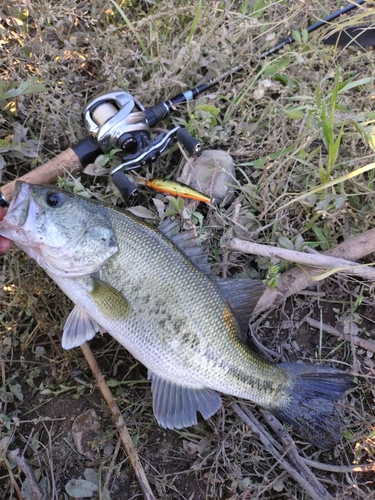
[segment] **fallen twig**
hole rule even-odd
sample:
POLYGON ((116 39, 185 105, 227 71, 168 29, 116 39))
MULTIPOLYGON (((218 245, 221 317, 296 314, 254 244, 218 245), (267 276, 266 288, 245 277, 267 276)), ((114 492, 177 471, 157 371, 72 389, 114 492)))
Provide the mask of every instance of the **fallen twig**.
POLYGON ((107 472, 105 480, 104 485, 108 488, 111 477, 114 471, 114 467, 121 447, 121 438, 119 438, 117 442, 116 447, 113 453, 110 465, 108 468, 108 472, 107 472))
POLYGON ((359 275, 371 279, 375 279, 375 269, 344 259, 323 255, 317 252, 311 253, 306 253, 288 249, 261 244, 243 240, 237 238, 233 238, 224 244, 225 248, 255 255, 260 255, 265 257, 281 259, 310 267, 316 267, 322 269, 331 269, 348 274, 359 275))
POLYGON ((284 445, 286 450, 289 457, 300 474, 318 491, 324 488, 318 479, 315 475, 310 469, 299 454, 295 443, 293 439, 284 430, 281 424, 274 416, 269 413, 265 411, 261 410, 263 417, 267 421, 268 425, 272 428, 284 445))
POLYGON ((350 335, 344 334, 337 329, 331 326, 314 319, 309 316, 305 316, 300 323, 301 324, 304 322, 308 323, 312 327, 318 329, 322 329, 326 333, 336 336, 343 340, 346 340, 357 346, 367 350, 371 352, 375 352, 375 342, 370 341, 361 338, 355 335, 350 335))
POLYGON ((155 498, 152 491, 137 453, 126 425, 119 408, 113 397, 109 388, 105 381, 104 377, 96 360, 87 342, 86 342, 80 346, 83 353, 94 375, 97 384, 114 418, 116 426, 125 449, 125 451, 133 468, 143 495, 145 500, 155 500, 155 498))
POLYGON ((301 458, 305 463, 311 467, 331 472, 340 473, 346 473, 344 474, 358 472, 362 473, 367 472, 371 472, 375 471, 375 462, 367 463, 369 464, 364 464, 341 466, 323 463, 322 463, 305 458, 301 458))
MULTIPOLYGON (((333 498, 322 484, 318 480, 310 470, 309 480, 292 465, 290 464, 271 442, 267 432, 260 422, 258 422, 245 406, 234 403, 232 407, 239 417, 243 420, 245 424, 249 426, 254 433, 258 435, 262 443, 266 448, 270 452, 283 468, 294 480, 298 482, 308 495, 314 500, 333 500, 333 498), (312 475, 315 479, 311 485, 311 479, 312 475)), ((306 468, 304 465, 303 469, 306 473, 306 468)))
MULTIPOLYGON (((256 306, 254 310, 254 315, 257 315, 267 310, 277 307, 284 302, 287 297, 297 294, 309 286, 314 284, 309 275, 315 276, 321 273, 321 271, 313 268, 309 268, 309 274, 297 268, 293 268, 280 276, 277 289, 268 288, 263 294, 256 306)), ((366 256, 375 251, 375 229, 371 229, 353 237, 347 240, 326 252, 323 254, 328 256, 346 259, 352 261, 356 261, 366 256)))

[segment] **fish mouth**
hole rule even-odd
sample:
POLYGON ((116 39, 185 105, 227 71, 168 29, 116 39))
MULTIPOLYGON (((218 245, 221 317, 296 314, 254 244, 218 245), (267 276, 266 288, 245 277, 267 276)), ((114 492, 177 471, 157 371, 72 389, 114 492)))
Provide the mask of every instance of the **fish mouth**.
POLYGON ((23 234, 25 238, 30 232, 35 231, 37 216, 40 208, 33 198, 31 192, 32 187, 30 184, 17 180, 14 194, 4 219, 0 223, 0 235, 15 240, 23 234))

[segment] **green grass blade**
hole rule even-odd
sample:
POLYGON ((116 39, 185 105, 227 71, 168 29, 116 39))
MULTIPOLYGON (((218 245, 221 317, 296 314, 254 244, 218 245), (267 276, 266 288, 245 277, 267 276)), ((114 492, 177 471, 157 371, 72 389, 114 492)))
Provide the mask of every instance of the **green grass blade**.
MULTIPOLYGON (((375 163, 370 163, 351 172, 326 183, 315 188, 296 197, 277 209, 279 211, 284 209, 294 203, 302 200, 311 195, 334 186, 340 183, 360 175, 371 170, 375 169, 375 163)), ((274 203, 275 203, 281 198, 285 196, 290 196, 290 193, 285 193, 278 198, 274 203)))
POLYGON ((198 25, 202 10, 202 0, 199 0, 198 2, 197 9, 192 25, 187 42, 189 44, 191 41, 193 37, 195 32, 198 25))
POLYGON ((336 140, 330 149, 329 154, 329 167, 330 173, 337 160, 341 143, 341 141, 343 134, 343 127, 341 127, 339 134, 336 140))
POLYGON ((146 46, 141 38, 138 34, 132 23, 121 8, 114 0, 110 0, 113 5, 116 9, 126 24, 132 32, 137 40, 137 41, 143 52, 148 56, 148 52, 146 46))

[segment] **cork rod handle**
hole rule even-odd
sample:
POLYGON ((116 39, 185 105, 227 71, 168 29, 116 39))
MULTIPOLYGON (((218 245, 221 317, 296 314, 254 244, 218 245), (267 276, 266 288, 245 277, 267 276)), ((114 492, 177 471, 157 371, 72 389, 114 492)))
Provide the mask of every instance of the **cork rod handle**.
MULTIPOLYGON (((67 173, 72 174, 78 173, 83 167, 78 157, 72 148, 68 149, 51 160, 28 173, 16 180, 21 180, 35 184, 50 184, 56 181, 58 177, 67 173)), ((13 195, 16 181, 12 181, 0 187, 2 193, 6 200, 10 201, 13 195)))

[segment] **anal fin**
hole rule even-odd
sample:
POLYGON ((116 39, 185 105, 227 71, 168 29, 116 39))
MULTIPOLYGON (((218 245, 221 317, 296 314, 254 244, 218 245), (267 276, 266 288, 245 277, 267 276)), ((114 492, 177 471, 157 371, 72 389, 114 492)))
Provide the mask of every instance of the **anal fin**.
POLYGON ((92 339, 98 331, 102 331, 102 329, 98 323, 90 317, 84 309, 76 305, 71 312, 66 321, 63 332, 62 341, 62 347, 67 350, 82 345, 84 342, 92 339))
POLYGON ((197 424, 197 411, 199 411, 206 420, 217 412, 221 405, 221 399, 216 391, 206 388, 201 389, 182 386, 164 379, 156 375, 149 371, 148 378, 152 379, 153 407, 155 417, 161 427, 171 429, 179 429, 192 426, 197 424))

